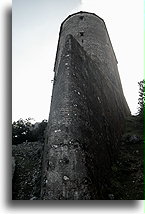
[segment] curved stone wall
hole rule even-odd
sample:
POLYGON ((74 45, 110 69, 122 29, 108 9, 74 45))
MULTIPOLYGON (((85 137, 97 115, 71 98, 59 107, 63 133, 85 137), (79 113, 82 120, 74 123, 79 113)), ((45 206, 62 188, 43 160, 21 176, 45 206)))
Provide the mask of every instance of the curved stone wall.
POLYGON ((46 136, 44 149, 42 181, 41 186, 41 198, 44 200, 75 200, 98 199, 104 199, 105 191, 108 184, 110 174, 110 168, 119 148, 119 142, 125 126, 125 119, 130 113, 127 103, 123 94, 122 88, 117 67, 117 63, 108 34, 103 20, 93 14, 81 12, 67 18, 62 24, 59 39, 55 67, 55 74, 52 97, 48 126, 46 132, 46 136))
POLYGON ((114 84, 115 84, 117 80, 117 84, 121 87, 120 79, 118 74, 116 57, 114 52, 112 46, 104 21, 99 17, 92 13, 83 12, 79 12, 68 17, 62 24, 60 30, 59 40, 58 44, 57 53, 54 71, 55 71, 57 76, 57 72, 61 57, 62 51, 62 49, 64 45, 66 36, 70 33, 78 42, 84 49, 94 62, 100 60, 100 62, 103 66, 108 68, 108 74, 104 74, 111 76, 114 84))

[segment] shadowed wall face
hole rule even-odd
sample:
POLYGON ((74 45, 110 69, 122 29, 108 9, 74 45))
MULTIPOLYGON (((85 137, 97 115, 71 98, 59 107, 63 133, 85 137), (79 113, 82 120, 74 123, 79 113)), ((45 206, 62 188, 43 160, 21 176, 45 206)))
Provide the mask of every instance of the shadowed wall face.
POLYGON ((85 98, 81 98, 82 96, 78 90, 78 87, 75 81, 76 79, 77 66, 74 62, 74 58, 76 58, 73 51, 75 47, 71 45, 73 42, 71 37, 68 38, 63 49, 62 57, 56 81, 54 85, 53 91, 51 108, 50 113, 48 130, 45 148, 44 165, 44 173, 42 193, 42 199, 55 199, 59 200, 68 199, 90 199, 90 195, 88 189, 88 183, 87 173, 85 165, 86 164, 85 157, 80 140, 83 139, 81 131, 80 132, 81 121, 85 119, 87 123, 87 118, 81 114, 81 110, 86 113, 87 108, 85 104, 80 100, 82 99, 85 103, 85 98))
MULTIPOLYGON (((43 171, 41 194, 42 199, 47 200, 53 199, 58 200, 64 200, 103 199, 104 192, 107 185, 110 167, 113 160, 118 149, 118 143, 124 127, 124 117, 130 113, 122 91, 120 79, 116 69, 113 80, 109 72, 109 66, 104 66, 104 63, 96 54, 95 59, 91 57, 90 52, 81 44, 75 36, 67 35, 63 38, 63 29, 62 27, 57 53, 55 71, 55 77, 52 98, 51 106, 48 125, 44 150, 43 171)), ((116 68, 116 62, 114 59, 115 66, 116 68)))

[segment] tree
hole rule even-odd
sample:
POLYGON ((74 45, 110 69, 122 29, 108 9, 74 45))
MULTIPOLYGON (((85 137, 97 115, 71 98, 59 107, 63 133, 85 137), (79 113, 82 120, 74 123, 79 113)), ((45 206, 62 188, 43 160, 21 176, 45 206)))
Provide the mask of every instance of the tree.
POLYGON ((145 80, 143 80, 138 83, 139 87, 139 91, 138 106, 138 111, 136 115, 130 115, 132 116, 128 117, 126 123, 127 121, 127 133, 131 134, 132 136, 133 134, 138 136, 142 139, 143 139, 144 127, 144 113, 143 115, 144 111, 145 97, 145 80))
POLYGON ((32 135, 33 141, 35 138, 35 141, 40 141, 44 139, 44 132, 46 128, 47 124, 47 120, 45 119, 40 123, 35 123, 32 130, 31 129, 32 133, 32 135))
POLYGON ((139 103, 138 111, 138 115, 142 116, 143 119, 143 115, 145 100, 145 80, 143 80, 138 83, 139 85, 139 94, 138 105, 139 103))
POLYGON ((138 132, 142 137, 143 139, 144 127, 144 112, 145 96, 145 80, 143 80, 138 83, 139 87, 139 92, 138 105, 139 105, 138 109, 138 113, 136 117, 136 121, 138 132))
POLYGON ((14 144, 18 144, 23 142, 29 139, 31 134, 29 133, 31 133, 30 129, 32 126, 31 121, 30 123, 31 119, 32 118, 29 118, 25 120, 24 121, 21 117, 19 120, 15 122, 15 121, 13 122, 12 127, 12 143, 14 144))
POLYGON ((38 122, 34 124, 31 123, 32 119, 30 118, 23 120, 21 117, 18 121, 14 121, 12 125, 12 144, 16 145, 19 144, 20 144, 26 141, 32 142, 44 140, 44 132, 47 125, 47 120, 43 119, 41 123, 38 123, 38 122))

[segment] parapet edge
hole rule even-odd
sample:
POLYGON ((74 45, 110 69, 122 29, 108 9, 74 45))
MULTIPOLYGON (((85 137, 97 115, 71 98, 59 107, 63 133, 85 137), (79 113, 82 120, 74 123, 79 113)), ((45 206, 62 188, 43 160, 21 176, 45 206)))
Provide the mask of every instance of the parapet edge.
POLYGON ((63 24, 69 19, 73 16, 80 14, 81 15, 83 13, 90 15, 96 16, 96 17, 105 23, 103 19, 94 13, 84 11, 80 11, 75 13, 74 13, 70 15, 62 22, 61 27, 62 29, 63 24))

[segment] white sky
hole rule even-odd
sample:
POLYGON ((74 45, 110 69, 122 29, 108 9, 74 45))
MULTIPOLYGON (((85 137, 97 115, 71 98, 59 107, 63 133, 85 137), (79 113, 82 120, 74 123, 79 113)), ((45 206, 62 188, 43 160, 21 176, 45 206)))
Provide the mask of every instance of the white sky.
POLYGON ((69 15, 82 10, 95 13, 102 18, 103 18, 106 24, 110 37, 118 62, 118 66, 124 92, 126 98, 132 113, 137 113, 138 91, 138 82, 143 79, 143 1, 135 0, 71 0, 40 0, 13 0, 13 36, 12 47, 13 51, 12 78, 12 121, 17 120, 21 118, 25 119, 31 117, 37 121, 41 121, 44 119, 48 119, 49 113, 52 89, 52 81, 54 73, 53 71, 60 26, 62 21, 69 15))

